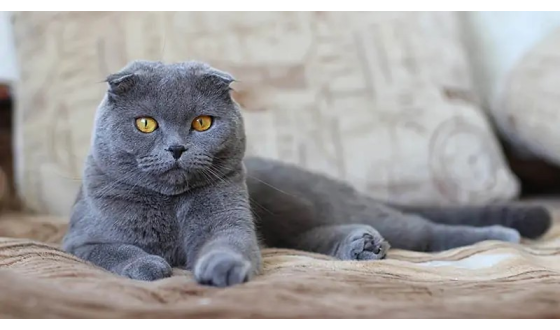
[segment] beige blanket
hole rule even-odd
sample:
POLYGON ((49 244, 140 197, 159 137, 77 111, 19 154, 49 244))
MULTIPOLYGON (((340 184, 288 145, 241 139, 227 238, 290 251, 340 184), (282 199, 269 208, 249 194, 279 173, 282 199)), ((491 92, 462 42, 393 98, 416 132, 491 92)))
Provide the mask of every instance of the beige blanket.
POLYGON ((156 318, 208 318, 212 317, 233 318, 257 317, 262 318, 331 318, 454 317, 468 318, 475 317, 560 317, 560 224, 556 225, 544 239, 519 245, 488 241, 476 245, 435 254, 416 253, 405 251, 391 251, 387 260, 367 262, 335 261, 323 256, 295 251, 271 249, 264 251, 264 272, 250 283, 226 289, 218 289, 197 285, 187 271, 177 269, 173 277, 151 283, 134 281, 116 276, 60 251, 57 247, 66 227, 59 219, 8 214, 0 219, 0 316, 14 318, 113 318, 117 317, 156 318))

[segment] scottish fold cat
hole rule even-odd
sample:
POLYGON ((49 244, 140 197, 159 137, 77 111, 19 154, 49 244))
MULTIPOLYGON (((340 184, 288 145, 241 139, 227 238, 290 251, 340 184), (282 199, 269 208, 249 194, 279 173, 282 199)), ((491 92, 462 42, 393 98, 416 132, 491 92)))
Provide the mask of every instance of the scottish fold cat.
POLYGON ((385 258, 390 243, 393 247, 421 251, 440 251, 487 240, 518 242, 521 235, 535 239, 550 227, 550 215, 543 207, 504 205, 480 207, 416 209, 385 205, 358 191, 344 182, 277 161, 251 157, 244 158, 246 141, 240 109, 230 96, 231 75, 199 62, 164 64, 159 62, 135 61, 107 78, 108 89, 96 113, 91 150, 86 162, 82 186, 73 207, 69 229, 62 244, 65 250, 114 273, 134 279, 151 281, 171 276, 172 266, 190 269, 199 283, 222 287, 243 283, 259 272, 261 262, 260 245, 298 249, 329 255, 342 260, 374 260, 385 258))

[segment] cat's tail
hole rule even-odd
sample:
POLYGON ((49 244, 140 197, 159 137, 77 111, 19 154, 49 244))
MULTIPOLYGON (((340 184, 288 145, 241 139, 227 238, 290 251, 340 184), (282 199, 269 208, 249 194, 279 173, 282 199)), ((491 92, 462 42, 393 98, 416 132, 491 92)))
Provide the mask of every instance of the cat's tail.
POLYGON ((453 207, 442 208, 428 207, 423 207, 391 206, 407 213, 414 213, 422 216, 434 222, 443 224, 456 225, 484 226, 499 225, 515 229, 523 236, 531 239, 540 237, 548 231, 552 223, 552 216, 549 210, 542 206, 505 204, 507 205, 500 205, 453 207))

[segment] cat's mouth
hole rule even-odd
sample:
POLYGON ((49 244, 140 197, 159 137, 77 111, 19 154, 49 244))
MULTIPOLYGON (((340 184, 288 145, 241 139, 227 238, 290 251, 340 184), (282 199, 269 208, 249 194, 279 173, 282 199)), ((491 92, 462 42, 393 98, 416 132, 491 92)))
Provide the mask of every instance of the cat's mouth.
POLYGON ((181 167, 179 162, 174 162, 170 164, 167 167, 161 174, 166 174, 176 172, 186 172, 186 170, 182 167, 181 167))
POLYGON ((180 163, 174 163, 170 165, 164 170, 158 173, 158 177, 164 182, 174 185, 180 185, 185 184, 188 180, 189 175, 187 170, 181 167, 180 163))
POLYGON ((144 160, 146 159, 138 159, 138 167, 143 171, 151 174, 152 175, 163 175, 168 174, 172 172, 185 171, 179 162, 174 161, 166 162, 155 162, 150 159, 144 160))
POLYGON ((201 172, 205 172, 212 163, 210 158, 205 158, 199 157, 195 159, 183 159, 184 157, 175 161, 156 161, 152 158, 138 159, 138 166, 142 171, 147 173, 151 176, 156 177, 164 182, 174 184, 183 184, 191 178, 197 175, 201 172))

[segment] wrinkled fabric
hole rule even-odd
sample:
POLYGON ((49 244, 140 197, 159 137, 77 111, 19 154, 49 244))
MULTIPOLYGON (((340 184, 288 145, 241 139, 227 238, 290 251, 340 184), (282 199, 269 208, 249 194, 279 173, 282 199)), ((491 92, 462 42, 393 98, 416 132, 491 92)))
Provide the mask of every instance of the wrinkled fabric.
POLYGON ((490 241, 471 246, 433 254, 391 250, 386 261, 337 261, 325 256, 290 250, 268 249, 263 252, 264 267, 262 273, 249 283, 225 289, 212 288, 196 284, 188 271, 176 269, 171 278, 153 282, 141 282, 119 277, 63 252, 57 247, 67 227, 64 220, 51 217, 12 214, 0 217, 0 316, 6 318, 312 318, 471 318, 476 317, 543 318, 560 316, 560 222, 540 241, 525 242, 521 245, 490 241))

